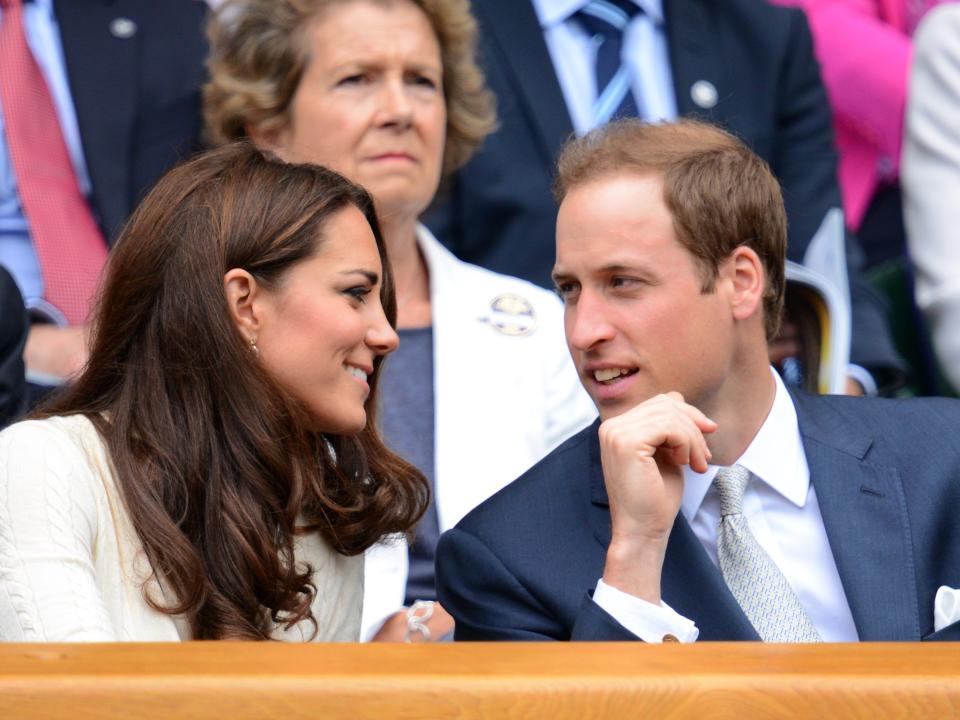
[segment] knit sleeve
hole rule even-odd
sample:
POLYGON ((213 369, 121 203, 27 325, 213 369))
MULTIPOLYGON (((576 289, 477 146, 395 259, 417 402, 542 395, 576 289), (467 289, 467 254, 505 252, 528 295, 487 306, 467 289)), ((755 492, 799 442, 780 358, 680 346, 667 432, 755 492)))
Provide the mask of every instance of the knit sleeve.
POLYGON ((7 641, 67 642, 74 641, 111 641, 117 639, 98 589, 94 557, 98 527, 98 494, 104 492, 78 439, 48 420, 22 422, 0 433, 0 639, 7 641))

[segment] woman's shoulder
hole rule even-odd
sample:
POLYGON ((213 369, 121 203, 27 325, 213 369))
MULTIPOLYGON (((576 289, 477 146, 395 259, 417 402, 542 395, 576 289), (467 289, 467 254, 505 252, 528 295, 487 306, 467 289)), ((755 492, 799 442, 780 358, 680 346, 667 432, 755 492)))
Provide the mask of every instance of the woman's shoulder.
POLYGON ((0 453, 13 451, 18 454, 26 452, 48 452, 52 451, 71 452, 82 451, 90 447, 91 443, 100 443, 99 435, 91 421, 85 415, 55 416, 43 419, 33 419, 17 422, 0 432, 0 453))
POLYGON ((31 492, 30 488, 59 487, 63 492, 79 483, 102 489, 103 484, 89 482, 105 465, 105 447, 92 422, 82 414, 18 422, 0 432, 0 485, 5 486, 8 492, 19 491, 31 492))

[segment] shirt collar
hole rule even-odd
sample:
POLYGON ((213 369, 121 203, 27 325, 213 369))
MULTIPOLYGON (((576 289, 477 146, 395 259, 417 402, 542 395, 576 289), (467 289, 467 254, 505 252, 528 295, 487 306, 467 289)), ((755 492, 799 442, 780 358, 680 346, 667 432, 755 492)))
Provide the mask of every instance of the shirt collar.
MULTIPOLYGON (((799 508, 805 505, 810 483, 809 470, 800 435, 796 410, 790 395, 778 374, 771 368, 776 386, 774 401, 766 419, 742 456, 735 463, 746 467, 753 475, 799 508)), ((688 466, 684 466, 684 492, 681 505, 682 511, 688 522, 696 515, 720 467, 711 465, 705 473, 696 473, 688 466)))
MULTIPOLYGON (((586 5, 589 0, 532 0, 533 5, 542 29, 547 29, 565 22, 576 12, 586 5)), ((631 0, 658 25, 663 24, 663 0, 631 0)))

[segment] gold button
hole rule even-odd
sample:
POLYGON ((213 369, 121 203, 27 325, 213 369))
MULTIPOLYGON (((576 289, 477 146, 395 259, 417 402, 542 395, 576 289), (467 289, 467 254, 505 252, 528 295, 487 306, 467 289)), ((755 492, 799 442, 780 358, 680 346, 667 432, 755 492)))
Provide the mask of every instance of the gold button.
POLYGON ((680 642, 678 638, 671 634, 665 634, 662 639, 662 643, 676 643, 680 642))

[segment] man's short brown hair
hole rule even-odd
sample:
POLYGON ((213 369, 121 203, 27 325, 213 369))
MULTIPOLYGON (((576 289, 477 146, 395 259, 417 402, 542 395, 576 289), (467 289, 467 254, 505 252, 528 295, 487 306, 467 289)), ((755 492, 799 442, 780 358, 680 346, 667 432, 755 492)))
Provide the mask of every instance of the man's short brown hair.
POLYGON ((786 214, 779 184, 766 164, 735 137, 709 124, 690 120, 658 124, 645 123, 635 119, 625 119, 608 124, 566 144, 559 158, 555 194, 560 202, 572 188, 602 178, 624 174, 655 175, 663 179, 663 200, 671 214, 677 239, 695 258, 701 270, 703 292, 712 292, 719 266, 739 245, 747 246, 758 254, 765 269, 764 316, 767 339, 772 339, 778 331, 782 312, 785 282, 786 214))

